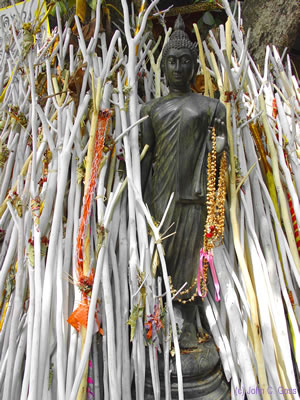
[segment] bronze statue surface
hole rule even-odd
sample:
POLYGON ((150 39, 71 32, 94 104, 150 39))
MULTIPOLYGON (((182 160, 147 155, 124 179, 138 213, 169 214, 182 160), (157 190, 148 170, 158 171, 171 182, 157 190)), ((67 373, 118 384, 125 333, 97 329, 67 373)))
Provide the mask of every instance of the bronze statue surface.
POLYGON ((146 157, 142 164, 142 183, 146 201, 149 205, 155 219, 160 221, 166 208, 170 196, 174 191, 175 197, 168 213, 164 226, 165 230, 174 223, 172 229, 176 234, 163 241, 168 271, 175 289, 179 290, 186 281, 189 287, 195 280, 199 263, 199 256, 203 241, 203 235, 206 218, 207 155, 210 150, 210 137, 211 127, 215 124, 217 131, 217 151, 220 152, 224 149, 226 141, 225 118, 225 107, 218 100, 209 98, 193 92, 190 87, 192 81, 197 71, 197 64, 195 48, 181 28, 177 26, 164 52, 163 59, 163 67, 169 88, 169 95, 151 101, 143 107, 142 114, 150 116, 144 123, 142 134, 142 145, 148 144, 150 148, 146 157))
MULTIPOLYGON (((149 150, 142 164, 142 183, 144 198, 156 220, 161 221, 172 193, 175 195, 162 228, 162 233, 171 226, 175 234, 170 236, 163 241, 168 272, 171 277, 174 291, 179 290, 186 282, 189 289, 185 288, 175 300, 175 308, 182 323, 180 341, 184 394, 186 399, 212 400, 229 399, 229 388, 221 369, 218 353, 212 338, 203 331, 202 337, 198 337, 196 329, 196 318, 197 302, 190 302, 197 298, 195 281, 200 259, 200 250, 203 246, 203 238, 207 212, 206 200, 208 175, 207 170, 207 158, 212 146, 211 141, 212 126, 216 129, 216 150, 218 155, 226 148, 225 107, 218 100, 209 98, 193 92, 190 87, 197 71, 197 50, 183 30, 185 25, 178 19, 175 25, 175 30, 163 52, 163 67, 169 88, 169 95, 151 101, 143 107, 142 114, 150 116, 144 123, 141 136, 142 146, 149 144, 149 150)), ((177 398, 177 379, 175 369, 171 379, 172 398, 177 398)), ((153 393, 146 383, 146 399, 153 398, 153 393)), ((160 370, 164 372, 164 361, 159 359, 160 370)))

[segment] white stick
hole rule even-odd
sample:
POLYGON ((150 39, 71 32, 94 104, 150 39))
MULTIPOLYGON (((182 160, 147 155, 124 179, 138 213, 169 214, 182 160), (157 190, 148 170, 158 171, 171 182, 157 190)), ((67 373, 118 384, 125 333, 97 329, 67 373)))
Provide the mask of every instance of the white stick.
POLYGON ((37 392, 40 368, 39 367, 40 336, 41 317, 42 295, 42 282, 41 271, 42 267, 41 262, 41 239, 40 232, 38 224, 38 218, 40 213, 38 209, 37 213, 37 217, 34 217, 34 285, 34 292, 35 296, 34 301, 35 306, 34 313, 33 333, 32 340, 32 351, 30 355, 31 359, 30 375, 29 390, 29 400, 35 400, 37 397, 37 392))
MULTIPOLYGON (((221 268, 223 264, 223 260, 226 256, 223 250, 223 245, 222 245, 214 249, 214 262, 218 276, 229 320, 234 318, 235 322, 234 324, 230 324, 230 330, 236 343, 237 357, 238 358, 241 370, 241 375, 245 388, 256 388, 257 384, 253 369, 250 355, 248 351, 248 345, 242 327, 237 298, 233 287, 227 276, 221 268)), ((259 399, 260 397, 255 394, 249 394, 249 399, 259 399)))
POLYGON ((56 278, 56 288, 57 296, 56 303, 57 307, 56 314, 56 330, 57 352, 57 380, 58 384, 57 386, 58 400, 65 400, 65 385, 66 379, 65 372, 66 360, 65 347, 66 341, 64 336, 63 321, 63 288, 62 284, 63 274, 63 246, 62 248, 63 240, 63 236, 62 232, 63 228, 61 224, 59 236, 58 245, 57 269, 56 278))
POLYGON ((19 321, 21 317, 23 308, 23 300, 25 284, 24 273, 24 234, 23 236, 24 223, 23 218, 17 217, 18 239, 18 267, 16 275, 16 292, 15 296, 14 303, 9 341, 8 355, 7 372, 5 377, 3 394, 3 398, 11 399, 12 391, 12 382, 16 351, 18 329, 19 321))
MULTIPOLYGON (((29 264, 27 260, 28 265, 29 275, 29 280, 30 300, 28 313, 27 326, 27 338, 26 353, 27 355, 31 354, 33 343, 32 339, 33 333, 34 318, 35 308, 35 294, 34 275, 34 271, 30 264, 29 264)), ((22 388, 20 396, 20 400, 24 400, 28 398, 29 384, 30 379, 31 357, 26 357, 25 369, 23 375, 22 384, 22 388)))

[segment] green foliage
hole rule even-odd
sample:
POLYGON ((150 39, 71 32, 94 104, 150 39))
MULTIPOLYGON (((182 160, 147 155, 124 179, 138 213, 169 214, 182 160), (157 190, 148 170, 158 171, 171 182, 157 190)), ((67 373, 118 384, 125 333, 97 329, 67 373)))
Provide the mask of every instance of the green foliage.
MULTIPOLYGON (((219 15, 220 15, 220 11, 216 10, 213 12, 207 11, 203 13, 203 14, 197 23, 198 28, 203 39, 207 36, 209 30, 218 26, 222 23, 222 21, 219 15)), ((211 0, 211 2, 215 2, 215 0, 211 0)))
POLYGON ((14 290, 15 286, 15 270, 12 266, 12 269, 8 275, 6 281, 6 288, 5 286, 6 294, 6 298, 8 301, 11 295, 14 290))
POLYGON ((88 3, 89 7, 93 10, 95 11, 97 6, 97 0, 89 0, 88 3))
POLYGON ((136 330, 136 326, 138 318, 143 317, 144 310, 144 306, 142 302, 140 302, 134 306, 128 321, 128 325, 130 325, 131 329, 130 337, 130 341, 134 341, 133 340, 136 330))
POLYGON ((128 321, 128 325, 130 325, 131 329, 130 337, 130 341, 132 341, 134 337, 136 330, 136 326, 138 318, 142 318, 144 314, 146 299, 146 288, 144 285, 145 276, 144 272, 138 271, 137 276, 138 284, 140 285, 139 294, 139 298, 138 302, 133 308, 130 316, 128 321))
POLYGON ((203 14, 202 18, 203 22, 208 25, 211 26, 213 26, 215 24, 215 20, 212 14, 208 11, 207 11, 203 14))
POLYGON ((53 378, 54 372, 54 363, 51 362, 49 370, 48 386, 48 389, 49 391, 52 385, 53 378))
POLYGON ((56 16, 56 7, 59 7, 60 15, 62 16, 66 14, 67 12, 67 8, 68 6, 66 1, 62 0, 61 1, 57 1, 56 4, 51 11, 50 14, 51 15, 54 17, 56 16))
POLYGON ((34 266, 34 246, 30 243, 29 242, 27 253, 28 258, 31 265, 32 266, 34 266))

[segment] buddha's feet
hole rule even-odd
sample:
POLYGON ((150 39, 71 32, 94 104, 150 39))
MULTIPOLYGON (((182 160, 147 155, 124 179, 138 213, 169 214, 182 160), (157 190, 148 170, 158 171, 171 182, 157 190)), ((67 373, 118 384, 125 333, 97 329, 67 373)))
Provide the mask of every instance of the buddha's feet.
POLYGON ((188 349, 197 348, 198 344, 198 339, 195 326, 193 323, 188 322, 184 322, 179 340, 179 344, 181 349, 188 349))
MULTIPOLYGON (((180 354, 184 396, 185 399, 202 400, 230 400, 230 387, 225 378, 221 366, 218 351, 212 339, 209 335, 200 343, 195 343, 195 339, 196 335, 192 335, 192 329, 186 329, 184 335, 180 341, 180 345, 181 349, 180 354), (184 349, 182 346, 186 346, 184 349)), ((170 357, 169 361, 170 381, 170 390, 172 399, 178 399, 178 387, 177 376, 176 357, 170 357)), ((164 361, 163 354, 158 355, 158 363, 160 383, 160 391, 162 400, 166 399, 165 390, 165 386, 164 361)), ((154 396, 153 394, 151 373, 149 361, 147 359, 146 377, 145 400, 153 400, 154 396)))

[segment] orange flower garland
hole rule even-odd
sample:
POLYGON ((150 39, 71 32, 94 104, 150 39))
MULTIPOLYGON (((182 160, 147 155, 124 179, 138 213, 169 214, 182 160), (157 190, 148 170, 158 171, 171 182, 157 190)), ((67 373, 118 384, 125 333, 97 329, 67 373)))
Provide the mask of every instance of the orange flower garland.
POLYGON ((225 213, 226 186, 225 179, 227 166, 226 153, 224 150, 221 158, 220 167, 217 190, 216 189, 217 162, 216 141, 216 130, 214 126, 212 130, 212 150, 208 156, 208 172, 207 195, 207 217, 205 227, 203 243, 203 247, 200 252, 200 262, 197 280, 197 288, 199 296, 205 297, 207 293, 207 276, 208 266, 210 265, 216 291, 215 297, 218 302, 220 300, 219 291, 219 285, 213 262, 213 257, 212 250, 214 246, 223 240, 224 233, 225 213))

